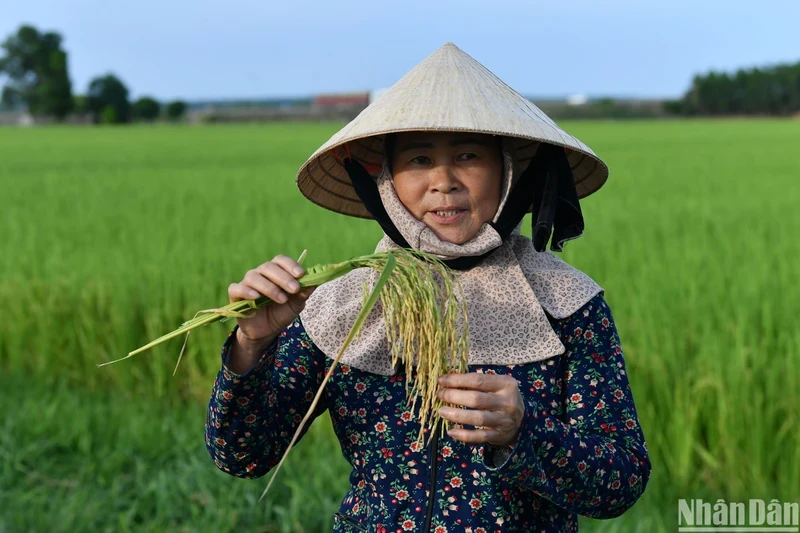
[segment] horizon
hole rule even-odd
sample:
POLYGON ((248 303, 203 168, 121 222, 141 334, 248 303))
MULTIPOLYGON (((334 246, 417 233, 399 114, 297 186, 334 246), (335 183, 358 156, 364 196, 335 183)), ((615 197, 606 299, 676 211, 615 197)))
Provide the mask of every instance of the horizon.
POLYGON ((223 9, 208 0, 192 3, 182 0, 166 4, 145 0, 122 7, 125 18, 100 9, 98 0, 84 0, 66 5, 50 0, 33 0, 8 6, 0 23, 0 39, 6 39, 23 24, 62 34, 74 94, 84 94, 91 78, 113 72, 129 88, 131 100, 145 95, 161 100, 209 101, 274 100, 310 97, 317 94, 359 92, 389 87, 446 41, 452 41, 519 92, 533 99, 562 99, 579 93, 590 98, 675 99, 686 93, 694 75, 798 62, 800 56, 794 21, 800 19, 800 2, 764 0, 754 12, 751 3, 708 0, 698 3, 685 0, 644 5, 627 0, 613 0, 600 7, 587 0, 574 0, 569 11, 557 6, 507 0, 492 3, 443 1, 431 6, 417 0, 389 9, 359 0, 344 6, 309 2, 268 6, 253 0, 235 0, 223 9))

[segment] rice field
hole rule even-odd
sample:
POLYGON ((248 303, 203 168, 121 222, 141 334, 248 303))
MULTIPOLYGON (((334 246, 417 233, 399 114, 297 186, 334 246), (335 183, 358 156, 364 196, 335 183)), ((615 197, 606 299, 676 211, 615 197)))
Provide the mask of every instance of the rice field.
MULTIPOLYGON (((304 200, 293 184, 297 167, 341 125, 246 126, 0 129, 0 389, 5 397, 0 439, 0 531, 223 531, 306 532, 331 531, 332 515, 346 489, 348 471, 326 418, 318 421, 287 462, 266 502, 256 503, 267 479, 245 482, 217 472, 202 443, 205 407, 219 363, 219 348, 234 321, 215 324, 192 334, 177 377, 171 376, 182 338, 121 363, 99 369, 94 365, 119 357, 174 328, 201 309, 227 303, 227 285, 278 253, 296 256, 308 248, 308 265, 371 253, 381 234, 377 224, 324 211, 304 200)), ((605 290, 620 333, 639 414, 653 462, 653 475, 644 496, 630 512, 615 521, 583 521, 588 531, 675 531, 678 498, 800 501, 800 209, 800 121, 726 120, 722 121, 582 122, 562 124, 594 149, 612 168, 607 186, 582 202, 588 230, 582 238, 567 244, 561 257, 594 278, 605 290)))

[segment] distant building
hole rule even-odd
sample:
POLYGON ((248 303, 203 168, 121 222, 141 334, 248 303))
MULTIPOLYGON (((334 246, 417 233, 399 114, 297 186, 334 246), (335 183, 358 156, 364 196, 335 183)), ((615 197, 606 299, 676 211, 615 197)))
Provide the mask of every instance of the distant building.
POLYGON ((15 111, 0 111, 0 126, 17 126, 26 127, 55 124, 57 123, 75 125, 92 124, 92 114, 77 115, 73 114, 69 115, 59 122, 59 121, 49 116, 33 116, 25 110, 17 110, 15 111))
POLYGON ((576 106, 579 105, 584 105, 589 102, 589 98, 584 94, 574 94, 576 95, 569 96, 566 101, 568 105, 576 106))
POLYGON ((370 102, 370 92, 347 93, 327 94, 316 95, 312 99, 312 108, 323 110, 331 109, 342 110, 348 110, 360 108, 359 110, 367 107, 370 102))
POLYGON ((322 94, 302 99, 234 100, 214 102, 193 102, 186 116, 189 122, 263 122, 286 121, 350 121, 369 105, 369 91, 355 93, 322 94))
POLYGON ((25 111, 4 111, 0 113, 0 125, 27 126, 33 125, 34 121, 30 114, 25 111))

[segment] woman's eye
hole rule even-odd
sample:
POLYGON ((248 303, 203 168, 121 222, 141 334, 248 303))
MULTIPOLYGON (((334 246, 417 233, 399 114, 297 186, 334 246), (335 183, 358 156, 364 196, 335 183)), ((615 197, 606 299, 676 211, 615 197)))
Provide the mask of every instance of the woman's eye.
POLYGON ((469 160, 473 159, 477 157, 477 155, 473 153, 463 153, 465 154, 461 154, 458 156, 458 160, 469 160))
POLYGON ((430 162, 430 158, 426 156, 418 156, 411 159, 412 164, 413 163, 423 165, 427 164, 430 162))

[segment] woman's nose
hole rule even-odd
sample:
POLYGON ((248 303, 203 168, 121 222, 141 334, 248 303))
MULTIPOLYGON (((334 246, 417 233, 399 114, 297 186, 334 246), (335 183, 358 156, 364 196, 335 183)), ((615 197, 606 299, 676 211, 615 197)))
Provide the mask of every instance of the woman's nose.
POLYGON ((460 184, 451 167, 447 165, 439 165, 432 169, 432 174, 429 186, 430 191, 433 192, 448 193, 459 189, 460 184))

